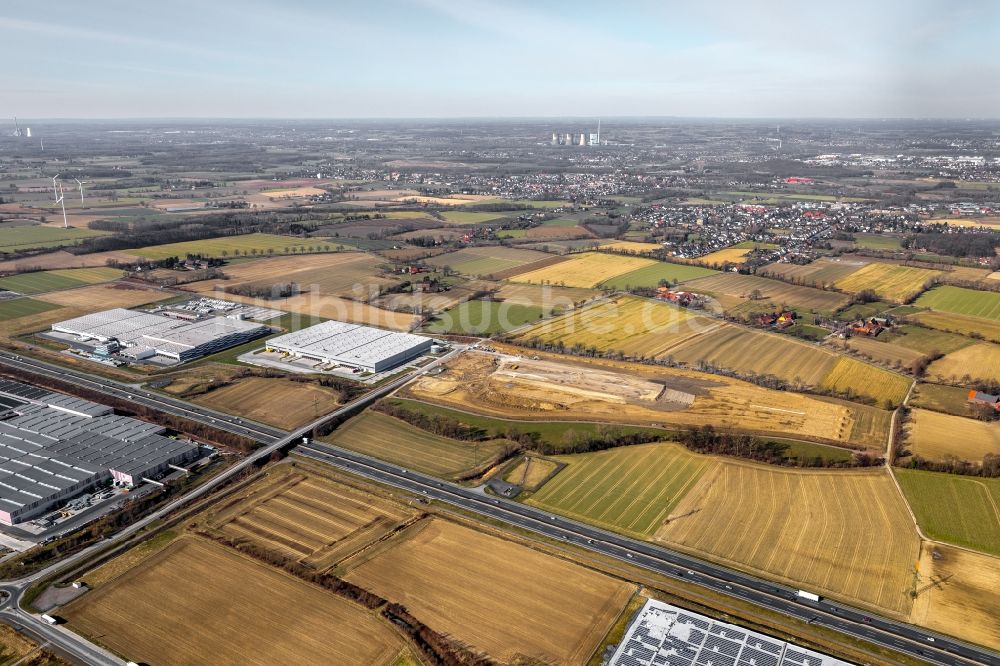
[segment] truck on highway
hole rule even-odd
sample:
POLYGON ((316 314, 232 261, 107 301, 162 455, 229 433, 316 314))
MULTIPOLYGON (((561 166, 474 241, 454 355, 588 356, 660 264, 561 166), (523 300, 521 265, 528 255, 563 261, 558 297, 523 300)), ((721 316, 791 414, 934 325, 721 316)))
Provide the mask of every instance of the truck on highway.
POLYGON ((809 600, 815 602, 820 602, 820 596, 814 593, 802 590, 797 590, 797 597, 801 599, 809 600))
POLYGON ((59 623, 58 619, 52 616, 44 613, 41 617, 43 621, 50 625, 55 625, 59 623))

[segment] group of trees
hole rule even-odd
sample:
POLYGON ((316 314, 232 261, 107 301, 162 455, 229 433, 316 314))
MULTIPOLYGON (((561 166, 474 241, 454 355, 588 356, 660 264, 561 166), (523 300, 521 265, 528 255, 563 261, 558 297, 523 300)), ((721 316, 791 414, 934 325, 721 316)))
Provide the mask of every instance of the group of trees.
POLYGON ((297 295, 301 293, 299 285, 295 282, 290 282, 267 285, 248 283, 224 287, 224 291, 231 294, 268 300, 274 300, 288 298, 297 295))
POLYGON ((995 248, 1000 246, 1000 234, 992 232, 986 233, 951 233, 927 232, 913 235, 907 238, 904 244, 911 248, 948 256, 973 258, 984 257, 995 257, 995 248))
POLYGON ((868 467, 882 464, 884 459, 862 451, 855 452, 849 460, 841 460, 826 458, 818 455, 804 458, 788 455, 789 445, 784 443, 743 433, 718 432, 711 424, 700 426, 692 426, 678 432, 676 439, 687 448, 698 453, 725 455, 749 459, 776 465, 794 465, 804 467, 868 467))
POLYGON ((929 460, 918 455, 914 455, 899 463, 901 467, 919 470, 924 470, 971 476, 977 476, 991 478, 1000 478, 1000 455, 994 454, 986 454, 981 463, 950 457, 943 460, 929 460))

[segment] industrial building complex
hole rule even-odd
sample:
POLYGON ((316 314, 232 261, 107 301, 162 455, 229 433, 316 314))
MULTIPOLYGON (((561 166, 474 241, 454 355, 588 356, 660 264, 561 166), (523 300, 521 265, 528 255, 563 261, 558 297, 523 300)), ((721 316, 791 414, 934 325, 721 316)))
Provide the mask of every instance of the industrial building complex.
POLYGON ((0 522, 9 525, 29 520, 90 489, 111 482, 133 486, 198 457, 199 447, 192 443, 164 436, 165 429, 157 425, 114 414, 110 407, 8 380, 0 380, 0 522))
POLYGON ((639 611, 627 630, 610 661, 610 666, 690 666, 694 665, 733 666, 850 666, 848 663, 771 637, 651 599, 639 611))
POLYGON ((374 373, 390 369, 431 350, 433 340, 424 336, 394 332, 372 327, 336 321, 327 321, 296 332, 285 334, 267 341, 266 351, 287 354, 291 356, 312 359, 331 366, 346 366, 374 373))
POLYGON ((272 330, 267 326, 235 317, 210 316, 206 317, 168 311, 164 314, 115 308, 52 324, 50 336, 76 343, 91 343, 96 355, 105 356, 116 354, 133 360, 145 360, 159 358, 164 362, 183 362, 220 351, 265 335, 272 330))

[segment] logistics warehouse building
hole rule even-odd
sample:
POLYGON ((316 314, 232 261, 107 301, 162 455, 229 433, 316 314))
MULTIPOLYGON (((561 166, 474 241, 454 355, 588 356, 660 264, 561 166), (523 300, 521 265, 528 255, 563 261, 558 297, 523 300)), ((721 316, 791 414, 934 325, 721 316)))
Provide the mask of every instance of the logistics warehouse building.
POLYGON ((113 480, 131 485, 136 485, 169 469, 171 465, 180 465, 198 457, 197 445, 164 436, 165 429, 157 425, 113 414, 112 408, 84 400, 7 380, 0 380, 0 523, 12 524, 31 519, 96 486, 113 480))
POLYGON ((282 335, 268 341, 266 345, 268 350, 286 353, 293 356, 311 359, 335 365, 344 365, 372 372, 380 372, 401 364, 430 350, 433 342, 430 338, 413 334, 393 332, 377 328, 336 321, 327 321, 299 331, 282 335))
POLYGON ((152 313, 117 308, 90 314, 53 324, 52 332, 73 336, 81 341, 104 343, 115 340, 123 347, 125 354, 137 358, 160 356, 176 361, 186 361, 216 352, 246 342, 270 332, 270 328, 262 324, 224 317, 211 317, 193 321, 152 313))

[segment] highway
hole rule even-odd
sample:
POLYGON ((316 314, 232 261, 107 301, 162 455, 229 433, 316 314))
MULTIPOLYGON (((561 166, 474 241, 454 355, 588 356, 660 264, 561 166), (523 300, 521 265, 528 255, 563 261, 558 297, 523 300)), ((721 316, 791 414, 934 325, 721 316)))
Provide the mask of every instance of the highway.
MULTIPOLYGON (((652 544, 637 541, 519 503, 495 497, 324 443, 310 442, 297 445, 292 451, 334 467, 600 554, 613 557, 648 570, 696 584, 714 591, 815 624, 827 626, 843 633, 941 666, 961 666, 972 664, 1000 666, 1000 653, 825 599, 816 603, 796 597, 796 590, 652 544)), ((204 494, 243 469, 279 449, 300 441, 318 424, 344 414, 389 393, 421 373, 426 372, 457 351, 421 369, 398 378, 309 425, 289 433, 108 380, 0 352, 0 365, 57 377, 91 389, 120 397, 123 390, 132 400, 163 411, 187 417, 257 439, 265 446, 188 494, 172 502, 106 542, 117 541, 204 494)), ((31 582, 67 566, 63 561, 38 574, 0 586, 10 592, 14 601, 31 582)), ((46 625, 8 601, 0 614, 6 618, 12 610, 21 623, 46 625)), ((70 652, 60 641, 51 641, 70 652)))

